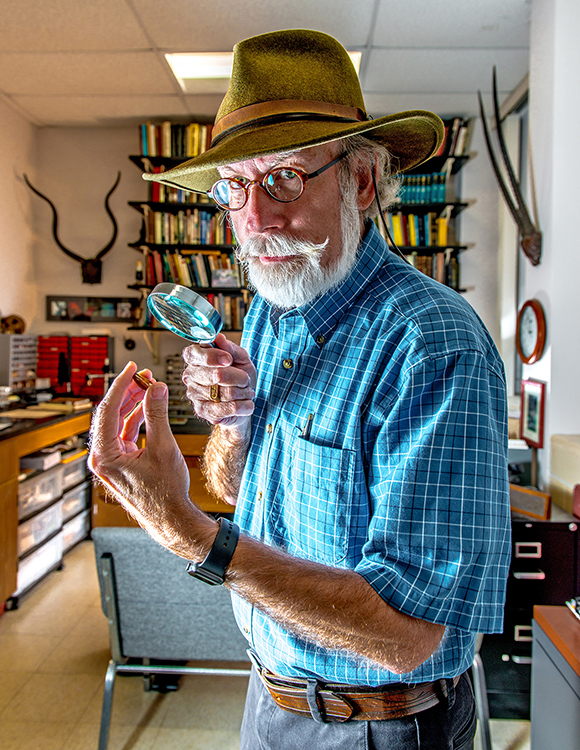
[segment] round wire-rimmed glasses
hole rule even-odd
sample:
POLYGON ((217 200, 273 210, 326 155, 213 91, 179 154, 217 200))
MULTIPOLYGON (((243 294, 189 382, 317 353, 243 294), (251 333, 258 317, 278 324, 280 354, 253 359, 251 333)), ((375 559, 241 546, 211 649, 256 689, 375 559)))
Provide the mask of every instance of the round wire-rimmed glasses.
POLYGON ((242 177, 232 178, 223 178, 215 182, 211 189, 207 193, 220 207, 229 211, 237 211, 244 207, 249 198, 249 190, 251 185, 255 184, 263 188, 270 197, 279 202, 286 203, 297 200, 302 194, 307 181, 321 174, 347 156, 347 152, 344 152, 314 172, 306 173, 298 168, 286 167, 280 167, 274 168, 268 172, 259 180, 248 180, 242 177))

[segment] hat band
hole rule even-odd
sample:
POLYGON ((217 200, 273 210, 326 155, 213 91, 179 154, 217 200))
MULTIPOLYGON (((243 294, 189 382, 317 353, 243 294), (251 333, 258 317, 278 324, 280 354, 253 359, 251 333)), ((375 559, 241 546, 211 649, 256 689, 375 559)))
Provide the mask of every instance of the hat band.
POLYGON ((258 122, 264 125, 299 119, 314 119, 341 122, 367 121, 368 117, 364 111, 359 108, 317 101, 295 100, 277 100, 269 102, 264 102, 243 107, 221 118, 213 125, 211 147, 213 147, 226 136, 258 122))

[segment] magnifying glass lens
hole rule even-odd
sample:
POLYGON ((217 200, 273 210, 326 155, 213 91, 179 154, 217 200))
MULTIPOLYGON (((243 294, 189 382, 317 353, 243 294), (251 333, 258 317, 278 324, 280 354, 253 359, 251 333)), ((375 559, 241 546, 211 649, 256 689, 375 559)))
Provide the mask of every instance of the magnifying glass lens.
POLYGON ((147 304, 151 312, 167 329, 181 337, 199 343, 208 343, 213 341, 222 328, 222 321, 217 311, 207 300, 188 288, 173 284, 164 283, 156 286, 148 297, 147 304))

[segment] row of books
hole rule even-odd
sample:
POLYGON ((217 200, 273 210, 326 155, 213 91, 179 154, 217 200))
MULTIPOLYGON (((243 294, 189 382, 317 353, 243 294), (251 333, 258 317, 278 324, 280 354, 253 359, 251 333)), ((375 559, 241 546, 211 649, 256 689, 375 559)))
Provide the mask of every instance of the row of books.
POLYGON ((400 247, 406 246, 415 247, 446 247, 450 242, 449 231, 450 221, 448 211, 441 216, 434 212, 430 212, 420 215, 409 213, 396 212, 385 214, 385 220, 395 244, 400 247))
POLYGON ((452 249, 447 249, 430 255, 421 255, 416 252, 409 253, 406 257, 410 264, 418 270, 444 284, 458 291, 459 289, 459 265, 456 255, 452 249))
POLYGON ((168 250, 164 251, 152 250, 144 247, 143 251, 144 257, 141 267, 137 265, 137 281, 148 286, 166 282, 175 283, 190 287, 241 287, 245 284, 240 267, 232 253, 194 253, 187 255, 168 250))
POLYGON ((212 125, 200 123, 180 124, 165 121, 159 125, 151 122, 142 123, 139 130, 141 155, 153 157, 191 158, 205 152, 211 143, 212 125))
POLYGON ((145 242, 157 244, 182 245, 233 245, 234 241, 232 230, 223 213, 218 214, 195 208, 182 210, 175 213, 169 212, 152 210, 150 206, 143 204, 143 210, 144 216, 145 242))
POLYGON ((466 119, 458 117, 444 122, 445 132, 444 140, 435 155, 437 157, 457 157, 466 155, 469 150, 473 128, 474 119, 466 119))
POLYGON ((403 176, 399 197, 399 202, 409 204, 442 203, 446 201, 447 175, 446 171, 427 174, 411 174, 403 176))
MULTIPOLYGON (((239 294, 233 295, 221 293, 209 293, 204 295, 207 300, 216 308, 222 318, 225 330, 241 330, 243 326, 243 321, 251 302, 252 296, 247 290, 242 290, 239 294)), ((141 308, 141 315, 137 323, 137 327, 154 328, 162 328, 161 324, 152 316, 146 304, 143 304, 141 308)))
MULTIPOLYGON (((189 203, 202 203, 214 205, 213 202, 207 195, 194 192, 161 184, 157 182, 148 182, 148 200, 152 202, 189 203)), ((165 166, 153 166, 148 160, 144 160, 144 164, 146 171, 153 173, 161 173, 167 170, 165 166)))

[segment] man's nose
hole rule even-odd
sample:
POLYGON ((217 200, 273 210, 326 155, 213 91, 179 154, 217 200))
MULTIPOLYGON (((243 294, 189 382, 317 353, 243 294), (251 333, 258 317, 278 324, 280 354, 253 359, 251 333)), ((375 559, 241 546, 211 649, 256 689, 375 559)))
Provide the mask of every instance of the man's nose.
POLYGON ((246 184, 246 188, 248 196, 246 204, 242 210, 247 227, 253 232, 261 232, 271 228, 280 228, 284 225, 283 210, 284 204, 277 201, 272 198, 260 181, 254 180, 246 184), (253 189, 255 185, 258 189, 253 189))

